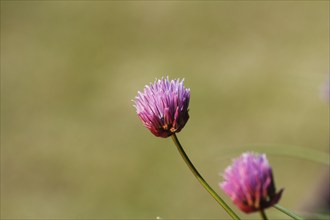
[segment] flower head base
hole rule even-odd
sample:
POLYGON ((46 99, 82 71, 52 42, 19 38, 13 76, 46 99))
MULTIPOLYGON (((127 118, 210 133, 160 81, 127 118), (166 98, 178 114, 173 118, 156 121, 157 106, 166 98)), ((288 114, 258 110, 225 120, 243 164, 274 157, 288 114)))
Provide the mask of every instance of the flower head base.
POLYGON ((265 209, 276 204, 279 200, 284 189, 281 189, 277 194, 275 191, 275 184, 273 178, 272 170, 269 164, 265 154, 260 155, 253 153, 243 153, 240 157, 234 160, 232 166, 230 166, 225 170, 224 177, 225 181, 219 185, 225 192, 242 211, 248 213, 265 209))
POLYGON ((189 118, 188 109, 190 97, 190 90, 183 87, 183 81, 178 79, 169 81, 168 77, 157 80, 149 86, 145 86, 143 93, 139 92, 135 99, 135 106, 139 117, 147 128, 156 136, 166 138, 179 131, 184 127, 189 118))

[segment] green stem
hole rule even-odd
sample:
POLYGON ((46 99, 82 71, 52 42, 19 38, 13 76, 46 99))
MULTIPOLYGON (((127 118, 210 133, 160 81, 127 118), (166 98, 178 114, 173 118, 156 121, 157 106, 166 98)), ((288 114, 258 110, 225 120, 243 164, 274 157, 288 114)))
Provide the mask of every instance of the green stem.
POLYGON ((326 152, 322 152, 322 151, 310 148, 291 145, 273 144, 252 144, 247 146, 250 148, 254 148, 256 150, 264 151, 265 153, 272 154, 288 156, 295 158, 298 158, 315 162, 329 166, 330 165, 329 161, 329 154, 326 152))
POLYGON ((277 204, 273 206, 275 207, 275 208, 289 216, 296 220, 303 220, 303 218, 290 211, 283 207, 277 204))
POLYGON ((267 217, 264 209, 261 209, 260 212, 261 216, 263 220, 268 220, 268 218, 267 217))
POLYGON ((240 219, 236 214, 225 202, 208 184, 199 173, 190 160, 186 154, 179 141, 176 135, 174 134, 171 136, 179 152, 187 165, 197 179, 201 184, 211 195, 225 210, 234 220, 240 220, 240 219))

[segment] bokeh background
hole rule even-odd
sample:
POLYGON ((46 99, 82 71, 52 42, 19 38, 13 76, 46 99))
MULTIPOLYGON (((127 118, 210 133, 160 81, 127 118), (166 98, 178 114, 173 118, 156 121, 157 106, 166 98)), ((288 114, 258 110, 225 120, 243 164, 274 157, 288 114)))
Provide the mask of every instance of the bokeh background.
MULTIPOLYGON (((96 1, 1 1, 1 219, 58 219, 62 218, 89 219, 153 219, 160 218, 228 219, 227 215, 199 184, 184 163, 170 139, 157 138, 144 128, 136 115, 132 100, 145 85, 160 77, 185 78, 185 86, 191 88, 190 120, 178 136, 194 164, 209 183, 228 203, 233 204, 218 187, 223 170, 230 164, 232 159, 245 151, 266 152, 273 167, 277 188, 286 188, 280 204, 300 214, 306 213, 308 204, 315 204, 321 196, 315 191, 326 177, 329 151, 329 103, 322 92, 329 73, 329 1, 323 1, 96 1)), ((273 219, 289 219, 273 208, 266 212, 273 219)), ((232 206, 244 219, 260 218, 258 214, 245 215, 232 206)))

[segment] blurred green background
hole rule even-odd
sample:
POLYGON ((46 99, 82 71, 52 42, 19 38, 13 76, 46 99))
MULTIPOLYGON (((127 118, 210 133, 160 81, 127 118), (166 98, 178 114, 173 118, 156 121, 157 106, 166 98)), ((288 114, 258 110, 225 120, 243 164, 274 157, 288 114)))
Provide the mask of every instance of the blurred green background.
MULTIPOLYGON (((314 192, 326 170, 326 165, 299 157, 285 155, 292 145, 329 154, 329 103, 321 98, 320 91, 329 73, 329 1, 319 1, 149 1, 1 1, 1 218, 57 219, 62 218, 92 219, 101 218, 115 219, 198 218, 228 219, 227 215, 199 184, 184 163, 170 139, 155 138, 139 121, 132 102, 138 91, 157 78, 167 75, 171 78, 185 78, 185 86, 191 88, 190 120, 178 136, 194 164, 209 183, 228 203, 233 204, 218 187, 223 170, 231 163, 231 159, 246 151, 266 152, 274 171, 277 188, 286 188, 280 204, 302 214, 307 203, 318 199, 314 192)), ((276 210, 266 211, 270 218, 289 219, 276 210)), ((258 214, 246 215, 238 211, 241 217, 251 219, 259 218, 258 214)))

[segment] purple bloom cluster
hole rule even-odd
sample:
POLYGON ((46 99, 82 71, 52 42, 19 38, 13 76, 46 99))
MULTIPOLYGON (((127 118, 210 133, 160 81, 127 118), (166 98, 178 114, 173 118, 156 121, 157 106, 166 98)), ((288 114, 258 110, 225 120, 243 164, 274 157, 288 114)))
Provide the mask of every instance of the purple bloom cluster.
POLYGON ((234 160, 232 165, 225 170, 224 177, 225 181, 219 185, 233 201, 243 212, 248 213, 265 209, 276 204, 279 200, 283 191, 283 188, 276 194, 275 185, 273 178, 272 170, 269 164, 265 154, 260 155, 253 153, 243 153, 240 157, 234 160))
POLYGON ((330 102, 330 75, 328 75, 327 79, 322 87, 321 95, 323 99, 324 98, 326 101, 330 102))
POLYGON ((188 109, 190 97, 190 91, 188 88, 184 88, 183 81, 178 79, 169 81, 168 77, 157 80, 149 86, 146 85, 143 92, 139 92, 135 99, 135 107, 139 117, 147 128, 156 136, 166 138, 179 131, 184 127, 189 118, 188 109))

